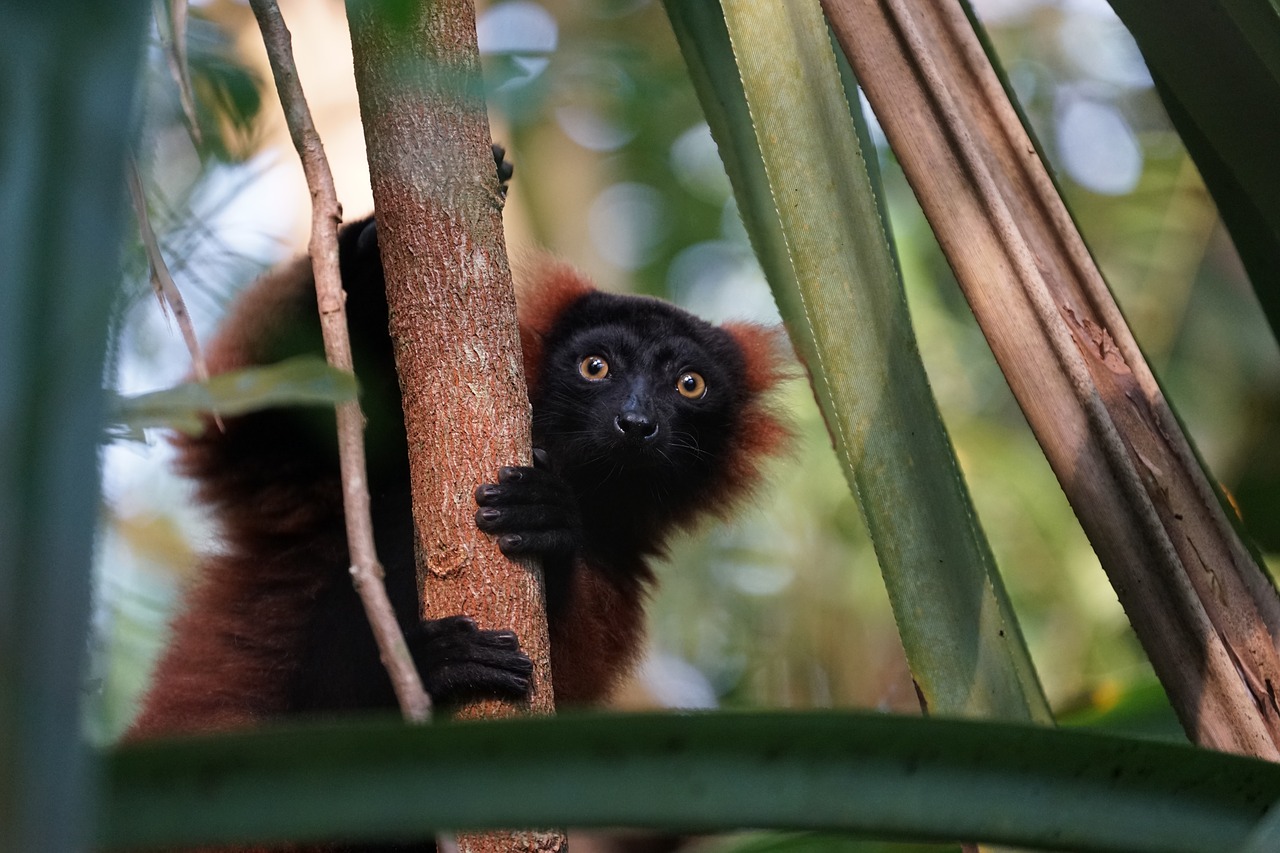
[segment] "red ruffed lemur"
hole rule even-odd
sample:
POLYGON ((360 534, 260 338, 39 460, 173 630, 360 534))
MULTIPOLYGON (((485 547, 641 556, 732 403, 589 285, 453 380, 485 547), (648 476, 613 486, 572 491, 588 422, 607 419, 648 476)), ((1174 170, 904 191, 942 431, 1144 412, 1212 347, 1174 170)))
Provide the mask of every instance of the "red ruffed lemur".
MULTIPOLYGON (((496 482, 475 489, 477 526, 495 537, 504 554, 539 556, 545 575, 555 697, 560 705, 598 702, 619 681, 641 650, 645 595, 654 578, 650 563, 674 531, 726 510, 757 483, 761 461, 780 450, 786 431, 765 399, 783 374, 778 331, 749 324, 711 325, 659 299, 600 293, 567 265, 544 261, 522 285, 518 301, 521 340, 533 414, 534 466, 500 468, 496 482)), ((332 408, 272 408, 208 424, 201 435, 177 437, 178 468, 197 483, 197 498, 211 509, 221 529, 221 548, 205 560, 129 737, 238 727, 281 716, 396 707, 393 693, 350 578, 332 408)), ((443 706, 483 696, 526 697, 530 688, 532 666, 510 631, 481 630, 465 615, 422 622, 418 609, 407 451, 376 226, 372 217, 344 226, 338 240, 355 364, 364 411, 375 538, 389 593, 426 689, 443 706)), ((219 373, 323 351, 310 260, 303 257, 261 279, 241 296, 208 349, 209 370, 219 373)))

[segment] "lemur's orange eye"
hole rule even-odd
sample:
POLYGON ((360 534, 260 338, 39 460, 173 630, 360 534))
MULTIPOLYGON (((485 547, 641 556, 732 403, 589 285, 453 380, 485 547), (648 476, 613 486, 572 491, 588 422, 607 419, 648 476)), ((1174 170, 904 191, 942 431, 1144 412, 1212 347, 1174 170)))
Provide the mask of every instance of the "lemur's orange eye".
POLYGON ((579 369, 580 375, 584 378, 590 381, 599 381, 604 379, 608 376, 609 370, 608 362, 603 358, 594 354, 585 358, 580 362, 579 369))
POLYGON ((677 381, 676 386, 681 395, 689 399, 699 399, 706 395, 707 387, 704 378, 696 372, 689 371, 682 374, 677 381))

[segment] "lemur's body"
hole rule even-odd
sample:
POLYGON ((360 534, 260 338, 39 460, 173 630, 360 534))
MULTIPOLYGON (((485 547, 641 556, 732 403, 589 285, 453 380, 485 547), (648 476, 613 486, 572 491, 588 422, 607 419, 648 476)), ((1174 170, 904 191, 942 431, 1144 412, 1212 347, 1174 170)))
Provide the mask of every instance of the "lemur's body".
MULTIPOLYGON (((659 300, 598 293, 568 266, 545 262, 521 290, 520 326, 532 404, 536 467, 502 469, 496 483, 477 487, 477 525, 496 535, 504 552, 540 555, 546 576, 554 685, 558 703, 588 703, 604 697, 640 651, 649 564, 673 531, 724 510, 756 482, 758 462, 778 449, 784 432, 761 399, 779 378, 774 332, 750 325, 715 327, 659 300)), ((285 715, 394 707, 394 698, 350 579, 331 409, 274 409, 226 419, 224 430, 210 423, 201 436, 178 438, 179 464, 221 526, 223 548, 204 562, 131 736, 234 727, 285 715)), ((351 223, 340 234, 340 257, 357 373, 362 388, 376 542, 390 594, 429 692, 444 704, 484 694, 527 695, 531 667, 511 632, 481 631, 464 616, 421 623, 418 614, 405 435, 389 336, 383 276, 372 219, 351 223)), ((241 297, 207 352, 214 374, 322 350, 309 259, 303 258, 261 279, 241 297)))

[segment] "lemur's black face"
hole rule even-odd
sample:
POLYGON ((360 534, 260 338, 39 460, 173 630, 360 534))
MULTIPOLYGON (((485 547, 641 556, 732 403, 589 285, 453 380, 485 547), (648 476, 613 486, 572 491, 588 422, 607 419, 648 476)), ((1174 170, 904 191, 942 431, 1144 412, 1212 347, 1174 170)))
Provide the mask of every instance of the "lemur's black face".
POLYGON ((667 304, 645 298, 592 293, 567 310, 549 336, 534 406, 534 443, 548 451, 556 467, 573 481, 587 474, 604 489, 633 488, 655 499, 688 497, 717 469, 726 441, 732 438, 743 393, 743 361, 738 345, 729 334, 667 304))

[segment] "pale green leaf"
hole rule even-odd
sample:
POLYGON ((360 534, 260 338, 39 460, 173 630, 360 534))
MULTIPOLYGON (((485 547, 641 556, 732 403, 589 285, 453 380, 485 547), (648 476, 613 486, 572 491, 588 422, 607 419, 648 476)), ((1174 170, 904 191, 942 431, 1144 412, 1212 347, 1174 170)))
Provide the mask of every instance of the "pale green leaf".
POLYGON ((1049 711, 986 540, 979 527, 920 360, 900 280, 818 2, 729 2, 723 18, 717 4, 668 1, 667 8, 728 172, 747 228, 797 349, 807 365, 844 469, 870 530, 917 687, 931 711, 1049 721, 1049 711))
POLYGON ((110 419, 132 431, 153 427, 167 427, 189 432, 199 431, 206 415, 234 416, 261 409, 289 406, 334 405, 355 398, 357 391, 355 376, 328 365, 321 357, 299 356, 270 365, 223 373, 202 382, 188 382, 165 390, 129 397, 117 397, 110 419))

